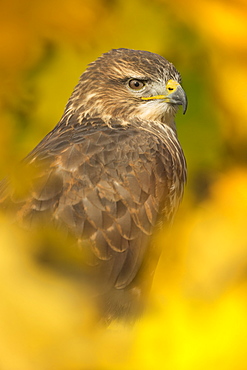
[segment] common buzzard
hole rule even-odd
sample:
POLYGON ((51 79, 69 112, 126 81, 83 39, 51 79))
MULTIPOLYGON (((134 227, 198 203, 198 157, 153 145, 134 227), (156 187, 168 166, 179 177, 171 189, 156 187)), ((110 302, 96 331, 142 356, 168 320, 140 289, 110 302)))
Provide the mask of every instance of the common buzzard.
POLYGON ((4 212, 12 214, 14 221, 32 230, 37 224, 47 223, 66 230, 91 257, 90 267, 87 268, 103 316, 108 320, 121 317, 132 317, 138 313, 148 291, 159 253, 159 247, 152 242, 152 233, 164 223, 171 222, 181 200, 186 179, 186 162, 177 136, 174 118, 180 104, 186 112, 187 102, 186 95, 180 84, 180 75, 173 65, 162 57, 151 52, 125 49, 116 49, 106 53, 90 64, 82 75, 67 104, 63 116, 55 127, 22 162, 23 176, 13 175, 1 182, 0 189, 0 207, 4 212), (18 183, 25 184, 24 188, 18 189, 18 183))

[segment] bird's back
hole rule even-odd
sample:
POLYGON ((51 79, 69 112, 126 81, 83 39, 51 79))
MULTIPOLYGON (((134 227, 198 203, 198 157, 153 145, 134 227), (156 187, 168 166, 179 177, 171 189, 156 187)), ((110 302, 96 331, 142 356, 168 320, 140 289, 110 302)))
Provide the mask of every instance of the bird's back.
MULTIPOLYGON (((176 189, 177 177, 186 175, 180 171, 183 155, 175 135, 167 141, 168 135, 165 130, 145 128, 136 120, 131 124, 122 127, 117 121, 106 124, 100 120, 87 117, 78 125, 76 116, 72 116, 70 124, 66 126, 60 125, 47 136, 30 154, 22 164, 29 179, 25 178, 25 189, 16 189, 10 184, 2 184, 2 189, 0 194, 1 208, 8 210, 19 224, 29 228, 48 223, 67 231, 75 238, 82 248, 86 248, 88 257, 99 292, 109 298, 106 307, 108 314, 118 316, 122 311, 131 310, 132 295, 141 295, 139 276, 143 267, 148 268, 147 258, 151 259, 149 254, 150 238, 159 220, 170 221, 182 195, 183 186, 176 189), (168 144, 173 147, 172 151, 168 148, 168 144)), ((14 183, 18 184, 19 179, 15 179, 14 183)))

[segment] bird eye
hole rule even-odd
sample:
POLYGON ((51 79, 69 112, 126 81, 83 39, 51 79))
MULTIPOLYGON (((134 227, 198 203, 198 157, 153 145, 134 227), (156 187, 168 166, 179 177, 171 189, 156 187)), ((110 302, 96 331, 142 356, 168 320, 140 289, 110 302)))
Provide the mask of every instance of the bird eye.
POLYGON ((129 81, 129 86, 131 89, 138 90, 142 89, 145 85, 146 84, 142 81, 135 79, 133 79, 129 81))

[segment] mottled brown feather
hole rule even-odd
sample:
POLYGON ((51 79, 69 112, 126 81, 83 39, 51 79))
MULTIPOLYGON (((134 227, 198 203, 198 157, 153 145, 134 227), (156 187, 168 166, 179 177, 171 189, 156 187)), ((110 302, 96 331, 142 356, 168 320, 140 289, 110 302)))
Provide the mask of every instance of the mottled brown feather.
POLYGON ((131 302, 135 300, 137 289, 141 289, 142 283, 139 278, 143 266, 148 264, 145 258, 150 259, 150 237, 162 218, 165 223, 171 221, 183 194, 183 188, 186 176, 185 160, 174 129, 165 124, 143 120, 133 114, 136 104, 144 104, 134 99, 127 99, 122 86, 124 79, 130 77, 135 73, 144 73, 149 78, 166 80, 172 78, 181 79, 173 66, 162 57, 146 52, 125 51, 121 49, 107 54, 95 61, 82 76, 80 81, 67 105, 64 115, 58 124, 25 159, 22 166, 29 168, 34 168, 28 180, 29 184, 20 198, 10 180, 4 180, 0 186, 0 196, 1 208, 12 213, 17 222, 32 228, 33 224, 45 222, 65 229, 77 239, 82 248, 89 248, 99 262, 92 268, 99 285, 98 294, 103 297, 101 302, 107 317, 115 317, 131 311, 131 302), (121 290, 126 292, 126 301, 123 293, 116 295, 121 290))

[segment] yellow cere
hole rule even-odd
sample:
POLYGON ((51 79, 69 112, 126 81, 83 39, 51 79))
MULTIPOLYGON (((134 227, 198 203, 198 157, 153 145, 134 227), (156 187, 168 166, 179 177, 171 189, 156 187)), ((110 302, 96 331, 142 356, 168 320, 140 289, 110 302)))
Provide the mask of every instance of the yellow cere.
POLYGON ((142 100, 150 100, 159 99, 163 99, 167 98, 168 95, 176 90, 179 85, 180 87, 180 84, 174 80, 170 79, 167 83, 166 85, 167 93, 168 91, 167 95, 159 95, 147 97, 141 97, 142 100))
POLYGON ((170 79, 167 83, 166 87, 168 91, 168 92, 172 92, 176 90, 179 85, 180 87, 180 84, 176 81, 172 79, 170 79))

